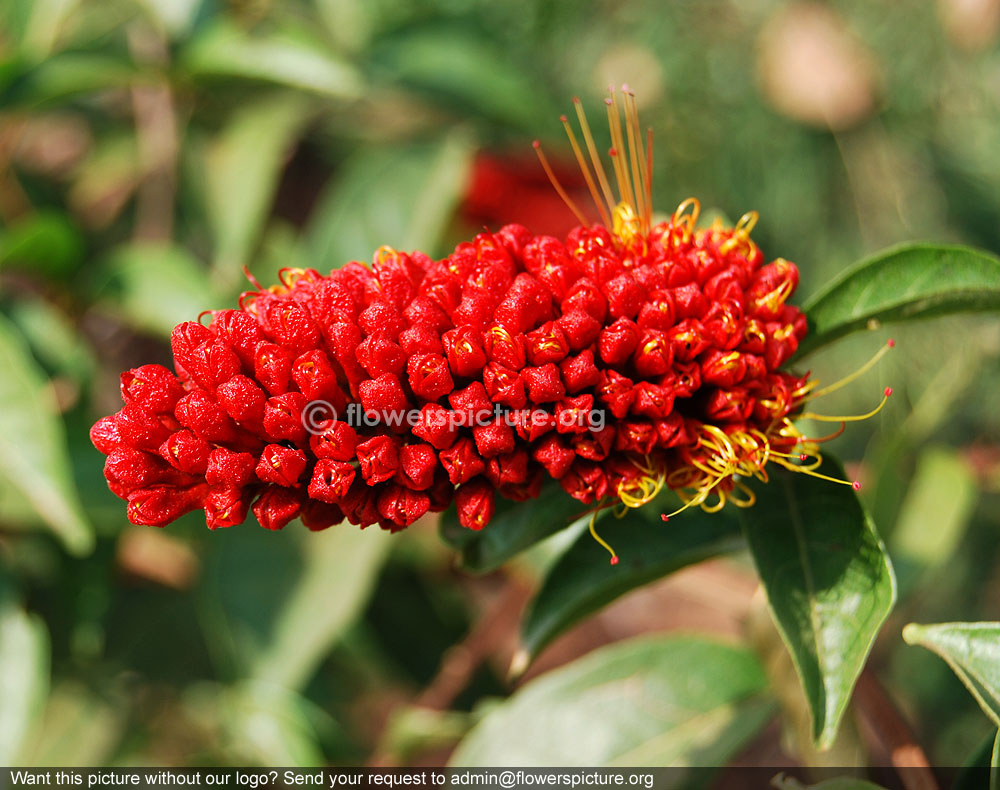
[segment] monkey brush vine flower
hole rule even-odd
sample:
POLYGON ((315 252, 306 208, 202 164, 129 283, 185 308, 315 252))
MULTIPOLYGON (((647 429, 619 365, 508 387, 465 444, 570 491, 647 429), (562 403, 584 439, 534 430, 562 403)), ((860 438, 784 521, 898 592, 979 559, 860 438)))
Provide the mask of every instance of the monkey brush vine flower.
MULTIPOLYGON (((642 142, 634 98, 626 89, 622 109, 614 92, 608 101, 615 193, 606 175, 579 100, 575 100, 584 146, 562 118, 602 223, 591 225, 553 177, 552 182, 581 222, 563 241, 511 225, 478 235, 441 261, 382 247, 369 268, 355 261, 325 276, 314 270, 282 270, 279 285, 243 294, 238 308, 207 313, 209 323, 187 322, 175 328, 171 340, 176 372, 151 364, 121 374, 122 410, 95 423, 91 440, 107 457, 105 476, 135 524, 163 525, 199 507, 211 529, 242 523, 251 508, 262 527, 278 530, 297 517, 314 530, 342 521, 397 530, 454 502, 462 525, 481 530, 494 514, 494 496, 520 500, 537 497, 544 477, 556 478, 567 493, 592 509, 642 507, 666 486, 678 493, 684 508, 754 504, 746 478, 766 480, 769 464, 821 477, 818 441, 803 436, 792 420, 806 416, 802 404, 855 378, 827 387, 781 369, 808 331, 804 314, 786 302, 799 281, 796 266, 780 258, 768 263, 749 236, 758 216, 749 212, 733 227, 697 228, 699 203, 689 198, 666 220, 653 224, 651 207, 652 135, 642 142), (375 427, 338 418, 355 404, 387 418, 375 427), (310 409, 318 402, 330 406, 329 416, 317 423, 310 409), (405 411, 417 417, 407 422, 388 418, 405 411), (471 413, 493 419, 457 420, 471 413)), ((887 346, 855 375, 874 365, 887 346)), ((544 170, 552 171, 536 142, 544 170)))

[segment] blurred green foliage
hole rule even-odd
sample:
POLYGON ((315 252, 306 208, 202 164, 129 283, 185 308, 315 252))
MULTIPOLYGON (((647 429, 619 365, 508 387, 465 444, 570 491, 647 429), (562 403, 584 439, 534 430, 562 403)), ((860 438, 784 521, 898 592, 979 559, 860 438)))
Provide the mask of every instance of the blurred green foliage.
MULTIPOLYGON (((583 551, 574 534, 557 536, 490 576, 470 579, 426 523, 395 537, 350 531, 265 533, 252 525, 208 535, 196 513, 163 532, 128 526, 121 502, 108 492, 86 432, 97 417, 118 409, 117 375, 125 367, 170 359, 166 337, 174 323, 235 302, 245 282, 242 267, 266 285, 283 266, 335 267, 387 245, 439 255, 483 225, 504 221, 464 211, 483 153, 517 164, 535 136, 565 157, 558 116, 577 94, 596 112, 609 80, 638 90, 644 121, 656 130, 655 203, 664 213, 692 194, 729 217, 760 211, 755 237, 768 255, 794 259, 802 268, 802 295, 817 291, 851 261, 894 243, 915 239, 972 244, 1000 253, 1000 60, 996 14, 967 19, 961 2, 748 2, 367 0, 8 0, 0 5, 0 700, 0 764, 299 764, 439 761, 511 686, 504 674, 512 646, 482 624, 501 623, 549 564, 583 551), (471 662, 460 688, 442 690, 439 664, 460 641, 471 662)), ((898 393, 879 418, 851 430, 833 445, 867 483, 863 495, 898 565, 903 595, 871 659, 936 763, 961 764, 992 731, 954 677, 931 655, 903 648, 899 633, 904 622, 999 619, 1000 330, 994 317, 952 317, 899 329, 897 350, 868 380, 830 397, 829 411, 864 410, 887 383, 898 393)), ((723 704, 710 726, 693 739, 679 713, 630 708, 590 733, 615 754, 730 757, 769 719, 762 670, 746 648, 664 639, 623 643, 527 688, 471 733, 459 759, 500 760, 490 729, 532 720, 538 710, 586 717, 605 668, 636 666, 654 691, 691 714, 723 704), (697 670, 717 652, 737 670, 710 699, 698 691, 697 670), (687 687, 674 687, 652 671, 677 650, 691 663, 687 687), (663 751, 634 752, 653 739, 663 751)), ((855 368, 877 343, 869 333, 823 350, 806 361, 828 381, 855 368)), ((596 578, 597 606, 614 596, 613 584, 596 578)), ((585 652, 568 641, 554 664, 585 652)))

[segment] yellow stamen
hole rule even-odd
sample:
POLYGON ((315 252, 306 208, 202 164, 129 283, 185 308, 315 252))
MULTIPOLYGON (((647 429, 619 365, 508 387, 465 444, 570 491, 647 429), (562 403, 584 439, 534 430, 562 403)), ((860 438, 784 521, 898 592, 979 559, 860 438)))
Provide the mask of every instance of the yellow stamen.
POLYGON ((584 157, 572 128, 569 123, 567 116, 563 115, 560 119, 569 139, 580 169, 588 186, 593 201, 601 217, 603 223, 607 228, 611 225, 610 217, 598 191, 589 167, 584 157))
POLYGON ((556 192, 582 225, 589 228, 589 224, 585 217, 575 203, 570 197, 561 184, 550 166, 547 159, 541 149, 539 141, 534 141, 533 146, 545 172, 556 192))
POLYGON ((610 564, 615 565, 617 564, 619 560, 617 555, 613 548, 604 540, 598 535, 595 526, 598 511, 595 510, 592 515, 589 524, 589 531, 593 539, 606 549, 610 553, 611 557, 610 564))
POLYGON ((828 415, 821 415, 810 412, 801 413, 798 417, 804 419, 809 419, 826 422, 849 422, 866 420, 874 416, 880 412, 892 394, 892 389, 887 387, 884 392, 883 397, 879 405, 867 413, 860 415, 834 416, 828 415))

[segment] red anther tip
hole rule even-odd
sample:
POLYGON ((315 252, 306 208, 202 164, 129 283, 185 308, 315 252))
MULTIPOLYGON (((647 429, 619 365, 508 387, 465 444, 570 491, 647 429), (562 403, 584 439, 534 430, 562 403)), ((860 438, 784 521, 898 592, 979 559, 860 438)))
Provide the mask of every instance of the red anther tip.
POLYGON ((535 139, 532 143, 533 148, 538 149, 540 148, 540 141, 536 140, 535 139))
POLYGON ((577 104, 581 103, 581 99, 577 96, 572 97, 572 103, 577 104))
POLYGON ((885 397, 889 397, 892 395, 893 391, 891 387, 886 387, 884 391, 884 393, 885 397))
POLYGON ((609 149, 608 154, 612 157, 617 156, 617 149, 613 147, 609 149))
POLYGON ((613 566, 618 564, 619 559, 616 555, 610 559, 610 564, 613 566))
POLYGON ((892 349, 895 345, 895 341, 894 339, 890 339, 887 342, 887 346, 892 349))
POLYGON ((808 454, 799 454, 799 460, 801 461, 805 461, 809 458, 808 454))
POLYGON ((669 520, 669 516, 666 514, 661 514, 661 520, 665 522, 668 522, 669 520))
POLYGON ((854 491, 860 491, 861 489, 861 485, 860 481, 856 481, 852 482, 851 486, 854 491))
POLYGON ((568 122, 568 118, 567 115, 563 114, 560 117, 560 121, 564 123, 568 122))

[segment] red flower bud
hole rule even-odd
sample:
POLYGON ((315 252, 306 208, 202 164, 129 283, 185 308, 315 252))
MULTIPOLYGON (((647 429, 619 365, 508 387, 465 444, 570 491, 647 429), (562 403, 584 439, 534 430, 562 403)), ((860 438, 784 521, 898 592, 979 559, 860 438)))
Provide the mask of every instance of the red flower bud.
POLYGON ((276 444, 269 444, 264 449, 256 468, 257 477, 263 482, 289 487, 294 486, 304 471, 307 463, 306 455, 300 450, 290 448, 276 444))
POLYGON ((396 473, 396 480, 405 487, 417 491, 426 490, 432 486, 437 465, 437 458, 433 448, 429 445, 422 443, 402 446, 399 451, 399 466, 396 473))
POLYGON ((356 358, 372 378, 377 378, 385 374, 400 375, 404 369, 406 362, 406 356, 400 346, 390 339, 388 333, 380 332, 367 338, 356 348, 356 358))
POLYGON ((422 354, 411 357, 407 365, 409 384, 415 395, 427 401, 435 401, 451 392, 455 386, 450 374, 448 364, 444 357, 436 354, 422 354))
POLYGON ((432 354, 441 354, 444 350, 441 338, 437 331, 426 325, 418 324, 407 329, 399 335, 398 342, 404 353, 409 356, 427 353, 432 354))
POLYGON ((248 488, 243 489, 228 487, 224 487, 211 490, 205 497, 204 505, 207 526, 211 529, 225 528, 243 523, 246 517, 255 494, 253 490, 248 488))
POLYGON ((177 402, 185 392, 172 372, 160 365, 145 365, 121 374, 121 394, 126 404, 133 405, 153 414, 162 414, 172 412, 177 402))
POLYGON ((574 309, 569 312, 563 314, 556 321, 557 326, 561 329, 565 336, 572 352, 581 351, 592 343, 598 338, 601 328, 600 322, 588 313, 578 309, 574 309))
POLYGON ((192 510, 202 506, 202 502, 207 487, 202 485, 182 490, 170 485, 155 485, 147 488, 139 489, 128 496, 127 516, 130 522, 137 525, 163 526, 192 510))
POLYGON ((426 493, 414 491, 394 483, 390 483, 377 499, 377 507, 380 517, 393 526, 391 531, 396 531, 394 527, 402 528, 410 525, 428 511, 430 504, 430 499, 426 493))
POLYGON ((452 372, 455 376, 470 377, 479 373, 487 361, 486 353, 482 345, 480 333, 471 326, 466 325, 446 332, 440 337, 452 372))
POLYGON ((635 350, 639 342, 639 330, 636 323, 626 318, 620 318, 600 333, 599 346, 601 358, 606 365, 615 367, 624 365, 635 350))
POLYGON ((279 441, 286 440, 298 445, 306 444, 307 434, 302 418, 302 413, 307 403, 305 396, 297 392, 287 392, 270 398, 265 406, 263 424, 267 435, 270 439, 279 441))
POLYGON ((608 489, 607 479, 604 473, 597 464, 583 459, 577 459, 566 474, 560 478, 560 483, 565 491, 571 496, 585 504, 591 503, 604 497, 608 489))
POLYGON ((252 454, 245 452, 234 452, 222 447, 217 447, 211 451, 207 465, 205 476, 207 483, 214 487, 220 487, 241 488, 256 481, 255 472, 257 461, 252 454))
POLYGON ((569 351, 569 343, 563 331, 553 322, 549 321, 527 335, 527 356, 529 363, 535 367, 550 363, 558 363, 565 359, 569 351))
POLYGON ((528 389, 528 396, 531 402, 538 404, 552 402, 559 400, 565 396, 565 388, 562 383, 558 367, 554 364, 550 363, 539 367, 527 367, 521 372, 528 389))
POLYGON ((494 363, 489 363, 483 372, 483 381, 487 393, 493 402, 502 404, 514 409, 521 409, 526 403, 525 388, 524 381, 520 375, 509 369, 494 363))
POLYGON ((485 469, 485 465, 482 459, 477 453, 473 442, 469 439, 464 437, 457 440, 449 449, 442 451, 439 455, 440 461, 453 485, 459 485, 482 473, 485 469))
POLYGON ((357 435, 354 429, 346 422, 333 422, 320 434, 311 435, 309 440, 310 448, 315 456, 320 459, 329 459, 337 461, 348 461, 354 459, 357 440, 357 435))
POLYGON ((254 378, 262 384, 271 395, 278 395, 287 391, 291 373, 291 357, 285 349, 277 345, 269 343, 262 343, 256 348, 254 360, 254 378))
POLYGON ((300 513, 301 506, 298 498, 293 491, 279 486, 268 486, 252 506, 254 514, 261 526, 270 530, 280 530, 296 517, 300 513))
POLYGON ((251 379, 242 375, 237 375, 220 385, 216 390, 216 397, 219 403, 228 415, 240 426, 255 432, 263 431, 263 421, 267 401, 267 397, 263 390, 251 379))
POLYGON ((377 435, 357 445, 356 452, 363 478, 369 486, 388 480, 393 477, 398 467, 398 458, 399 442, 395 438, 385 435, 377 435))
POLYGON ((564 445, 558 436, 554 434, 542 438, 533 448, 532 457, 543 466, 551 477, 557 479, 562 477, 568 472, 576 457, 575 452, 564 445))
POLYGON ((188 430, 181 430, 170 435, 159 448, 159 455, 176 469, 185 473, 195 475, 205 475, 211 448, 207 441, 188 430))
POLYGON ((336 504, 342 502, 347 495, 356 476, 355 468, 349 463, 327 459, 320 459, 316 464, 308 486, 308 493, 311 498, 330 504, 336 504))
POLYGON ((454 493, 460 525, 470 529, 480 530, 490 521, 495 511, 494 491, 485 480, 474 480, 463 485, 454 493))
POLYGON ((236 437, 236 428, 229 417, 218 403, 207 392, 196 390, 181 398, 175 408, 175 414, 179 422, 209 442, 222 443, 233 441, 236 437))
POLYGON ((504 420, 500 419, 490 424, 473 427, 473 433, 477 450, 484 459, 491 458, 500 454, 512 452, 515 446, 515 441, 513 429, 504 420))
POLYGON ((425 440, 437 450, 444 450, 452 445, 458 433, 459 428, 453 414, 447 409, 435 403, 428 403, 421 408, 418 423, 412 428, 414 435, 425 440))
POLYGON ((567 393, 574 394, 584 389, 598 386, 600 379, 600 373, 595 364, 593 351, 585 350, 576 356, 565 359, 560 365, 560 371, 567 393))

